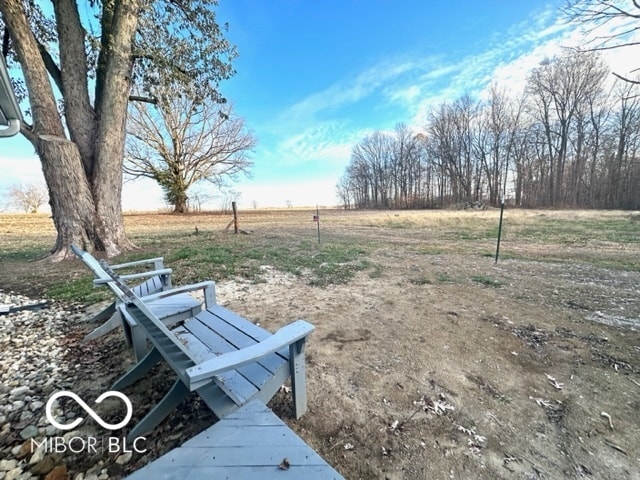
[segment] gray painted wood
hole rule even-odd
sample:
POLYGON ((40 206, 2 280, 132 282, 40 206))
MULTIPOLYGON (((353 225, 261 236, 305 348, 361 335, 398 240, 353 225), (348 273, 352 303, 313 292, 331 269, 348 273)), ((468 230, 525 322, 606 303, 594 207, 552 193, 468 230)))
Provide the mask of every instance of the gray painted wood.
MULTIPOLYGON (((144 270, 150 267, 153 269, 120 276, 121 280, 129 280, 144 279, 141 283, 130 288, 139 297, 146 297, 171 290, 171 269, 165 268, 161 257, 148 259, 110 266, 111 270, 138 268, 144 270)), ((202 303, 186 293, 190 289, 182 287, 179 293, 168 297, 148 299, 148 303, 155 315, 165 323, 171 325, 191 317, 202 310, 202 303)), ((123 300, 119 297, 116 301, 94 316, 91 320, 96 322, 100 321, 105 322, 84 337, 84 341, 93 340, 111 331, 123 323, 116 306, 123 300)), ((118 293, 114 286, 113 279, 93 256, 74 245, 70 245, 72 250, 95 275, 94 286, 107 284, 118 297, 118 293)), ((135 337, 138 332, 127 332, 125 327, 125 337, 128 342, 136 347, 136 358, 141 358, 145 352, 139 351, 145 343, 140 339, 135 337)), ((207 286, 203 288, 206 302, 216 303, 213 282, 207 282, 207 286)))
MULTIPOLYGON (((237 405, 241 405, 245 403, 257 393, 257 387, 247 380, 236 369, 219 375, 214 380, 233 400, 237 405)), ((177 327, 173 332, 192 354, 199 364, 214 357, 221 352, 214 353, 208 346, 184 327, 177 327)))
POLYGON ((189 319, 172 331, 157 315, 153 307, 154 303, 202 287, 208 300, 215 299, 213 282, 204 282, 195 286, 179 287, 171 292, 163 292, 142 298, 123 281, 105 261, 98 262, 87 253, 73 248, 100 279, 93 283, 108 284, 120 302, 117 309, 122 319, 126 334, 134 347, 138 362, 114 384, 114 389, 125 387, 140 379, 162 358, 168 363, 178 378, 171 389, 129 434, 130 439, 154 429, 192 391, 197 392, 218 418, 223 418, 254 399, 267 403, 288 378, 292 377, 294 408, 297 419, 306 411, 306 387, 304 357, 305 338, 313 331, 313 326, 302 320, 291 323, 273 334, 228 310, 209 303, 205 311, 187 313, 189 319), (153 346, 149 354, 145 352, 147 339, 153 346))
POLYGON ((195 437, 134 473, 127 478, 132 480, 153 479, 207 480, 212 479, 292 479, 319 480, 342 479, 343 477, 335 470, 260 401, 252 401, 229 415, 195 437), (280 468, 285 458, 288 463, 288 468, 280 468))

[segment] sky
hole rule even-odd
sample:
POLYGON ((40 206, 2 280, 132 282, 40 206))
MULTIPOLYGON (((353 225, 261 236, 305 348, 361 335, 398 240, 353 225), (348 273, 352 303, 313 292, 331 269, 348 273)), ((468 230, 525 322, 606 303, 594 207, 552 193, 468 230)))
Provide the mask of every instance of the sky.
MULTIPOLYGON (((584 45, 585 37, 575 24, 567 24, 558 11, 565 1, 524 1, 500 0, 441 2, 418 0, 220 0, 217 12, 219 23, 229 22, 228 39, 237 46, 239 57, 233 62, 237 75, 219 85, 222 93, 232 104, 259 142, 251 155, 253 162, 251 178, 241 177, 229 187, 237 194, 221 193, 208 183, 192 188, 201 198, 212 197, 204 206, 216 209, 233 196, 240 208, 336 206, 336 185, 349 162, 352 147, 375 130, 392 130, 400 121, 419 131, 426 121, 429 109, 468 93, 478 97, 493 81, 514 93, 522 90, 528 72, 545 58, 560 53, 563 46, 584 45)), ((19 136, 0 145, 0 193, 13 184, 44 183, 39 161, 30 144, 19 136)), ((123 210, 157 210, 166 208, 159 187, 149 180, 126 182, 123 189, 123 210)), ((640 51, 622 50, 609 51, 606 58, 614 71, 625 75, 636 66, 640 51)))

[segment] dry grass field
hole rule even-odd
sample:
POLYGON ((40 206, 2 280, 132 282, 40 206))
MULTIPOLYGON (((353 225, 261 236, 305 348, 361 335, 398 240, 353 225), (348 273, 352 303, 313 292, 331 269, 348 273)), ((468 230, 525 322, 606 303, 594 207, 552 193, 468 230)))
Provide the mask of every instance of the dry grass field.
MULTIPOLYGON (((248 234, 224 233, 231 216, 208 214, 184 216, 140 214, 125 217, 127 232, 140 249, 113 261, 164 256, 177 284, 216 279, 218 302, 271 330, 302 317, 317 327, 308 344, 309 411, 301 420, 292 420, 288 396, 277 394, 270 407, 348 479, 640 479, 640 214, 630 212, 506 210, 499 262, 494 262, 499 210, 479 211, 320 211, 320 243, 311 210, 241 211, 240 228, 248 234)), ((0 215, 0 287, 34 297, 49 296, 61 302, 79 302, 90 311, 109 295, 91 288, 90 275, 77 260, 54 265, 36 260, 53 244, 54 234, 50 218, 35 215, 0 215)), ((79 388, 107 387, 132 359, 117 331, 87 346, 78 341, 93 325, 78 323, 69 326, 69 356, 92 349, 99 357, 92 373, 79 388)), ((196 398, 186 403, 151 436, 152 452, 134 457, 123 473, 139 467, 215 421, 196 398)), ((126 392, 135 402, 159 397, 172 381, 164 370, 126 392)))

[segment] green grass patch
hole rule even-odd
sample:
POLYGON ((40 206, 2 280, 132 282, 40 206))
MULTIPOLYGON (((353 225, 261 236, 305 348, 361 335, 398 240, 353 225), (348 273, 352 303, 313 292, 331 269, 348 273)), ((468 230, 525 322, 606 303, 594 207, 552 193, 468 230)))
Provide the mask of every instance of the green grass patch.
POLYGON ((382 228, 383 227, 394 229, 411 229, 416 227, 416 223, 408 219, 385 219, 381 224, 382 228))
POLYGON ((444 246, 428 245, 421 245, 414 248, 414 251, 419 254, 428 255, 439 255, 450 252, 450 250, 444 246))
POLYGON ((636 244, 640 242, 640 222, 633 221, 628 218, 601 218, 596 220, 577 217, 576 219, 558 219, 542 217, 529 225, 521 225, 518 229, 518 237, 536 242, 555 243, 568 245, 573 244, 581 245, 593 241, 636 244))
POLYGON ((456 283, 457 281, 455 278, 448 274, 444 273, 438 273, 436 276, 437 283, 446 284, 456 283))
POLYGON ((4 250, 0 251, 0 262, 11 261, 31 261, 39 259, 43 257, 49 253, 50 248, 44 248, 41 246, 23 246, 19 249, 15 250, 4 250))
POLYGON ((470 278, 473 282, 481 284, 488 287, 499 288, 505 284, 488 276, 482 275, 474 275, 470 278))
POLYGON ((373 279, 377 279, 382 277, 383 275, 383 269, 381 265, 377 264, 369 264, 369 268, 371 269, 369 273, 369 277, 373 279))
POLYGON ((372 266, 361 257, 366 253, 364 249, 340 243, 318 245, 307 241, 274 241, 270 239, 255 242, 250 238, 239 239, 236 237, 229 242, 201 242, 196 245, 182 246, 171 252, 167 257, 167 262, 178 271, 189 272, 185 280, 196 281, 206 278, 219 280, 236 276, 256 281, 260 280, 263 273, 262 266, 270 266, 280 271, 307 278, 311 285, 326 285, 347 282, 356 272, 372 266))
POLYGON ((61 301, 75 301, 89 304, 110 299, 114 296, 106 287, 100 288, 93 288, 93 276, 87 276, 74 280, 52 284, 46 291, 47 296, 61 301))
MULTIPOLYGON (((482 228, 466 229, 461 229, 457 231, 455 235, 456 239, 466 241, 476 241, 492 239, 497 239, 498 231, 498 227, 487 227, 482 228)), ((504 237, 504 232, 502 232, 502 233, 504 237)))

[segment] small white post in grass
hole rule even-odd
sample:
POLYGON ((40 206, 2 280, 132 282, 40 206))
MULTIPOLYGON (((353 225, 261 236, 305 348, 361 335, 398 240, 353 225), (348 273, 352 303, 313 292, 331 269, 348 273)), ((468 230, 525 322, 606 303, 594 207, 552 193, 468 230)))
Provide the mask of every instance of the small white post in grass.
POLYGON ((498 233, 497 244, 495 259, 495 263, 498 263, 500 244, 503 219, 504 205, 505 205, 504 196, 501 196, 501 205, 500 216, 498 233))

